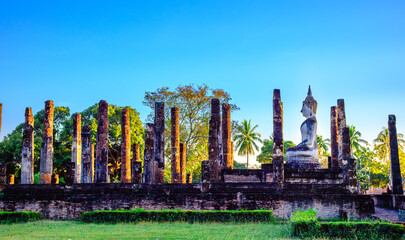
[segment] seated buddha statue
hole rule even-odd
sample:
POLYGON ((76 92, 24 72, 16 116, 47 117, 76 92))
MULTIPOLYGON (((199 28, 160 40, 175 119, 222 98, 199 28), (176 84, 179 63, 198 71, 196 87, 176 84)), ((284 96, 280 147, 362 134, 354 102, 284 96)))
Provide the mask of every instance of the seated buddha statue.
POLYGON ((307 168, 320 168, 321 166, 318 160, 317 128, 316 112, 317 108, 317 104, 316 100, 312 96, 311 88, 309 86, 308 94, 306 98, 303 103, 302 107, 301 112, 306 119, 302 124, 300 129, 301 131, 302 141, 297 146, 289 148, 286 152, 287 159, 287 163, 295 166, 307 168))

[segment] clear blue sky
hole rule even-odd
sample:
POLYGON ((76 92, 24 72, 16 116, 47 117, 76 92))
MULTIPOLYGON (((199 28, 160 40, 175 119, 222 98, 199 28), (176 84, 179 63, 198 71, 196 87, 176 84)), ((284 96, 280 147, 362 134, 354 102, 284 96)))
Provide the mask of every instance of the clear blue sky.
POLYGON ((229 92, 240 110, 232 115, 235 120, 251 119, 257 125, 264 138, 268 138, 272 130, 272 90, 280 87, 284 106, 284 137, 296 142, 300 140, 299 127, 303 119, 299 111, 309 84, 318 103, 318 133, 329 138, 329 120, 330 106, 335 105, 338 98, 345 98, 348 124, 353 124, 362 132, 365 139, 371 141, 387 122, 388 114, 397 114, 398 132, 405 132, 405 3, 401 1, 211 1, 40 1, 1 1, 0 6, 0 100, 3 104, 3 121, 0 139, 24 120, 24 108, 30 105, 35 113, 44 107, 44 101, 51 99, 58 105, 70 106, 72 113, 80 111, 102 99, 117 105, 129 105, 139 110, 143 121, 150 110, 142 105, 144 93, 166 85, 173 88, 181 84, 206 84, 214 88, 222 88, 229 92))

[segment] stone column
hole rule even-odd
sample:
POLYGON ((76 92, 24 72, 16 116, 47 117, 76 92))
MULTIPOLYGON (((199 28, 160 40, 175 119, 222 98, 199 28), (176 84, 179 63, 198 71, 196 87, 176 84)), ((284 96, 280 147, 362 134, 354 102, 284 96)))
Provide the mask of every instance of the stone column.
POLYGON ((338 163, 339 167, 342 167, 343 153, 343 130, 346 126, 346 122, 345 109, 344 99, 338 99, 337 102, 337 116, 338 136, 338 163))
POLYGON ((8 184, 10 185, 14 185, 15 183, 15 178, 14 174, 9 174, 9 179, 8 184))
POLYGON ((155 178, 154 171, 154 124, 150 123, 147 123, 145 129, 145 139, 144 160, 144 166, 143 179, 143 183, 151 184, 154 183, 155 178))
POLYGON ((6 165, 4 163, 0 163, 0 185, 5 185, 6 183, 6 165))
POLYGON ((231 106, 228 104, 223 103, 225 104, 222 104, 222 146, 223 152, 222 156, 223 160, 223 167, 229 168, 232 169, 233 167, 233 160, 230 158, 232 157, 231 153, 232 149, 231 142, 231 106))
POLYGON ((2 103, 0 103, 0 136, 1 134, 1 130, 2 116, 2 103))
POLYGON ((187 184, 191 184, 192 182, 192 174, 190 173, 188 174, 187 174, 186 178, 186 182, 187 184))
POLYGON ((281 95, 279 89, 274 89, 273 94, 273 170, 275 174, 275 178, 280 188, 284 182, 284 166, 283 151, 284 153, 283 146, 283 104, 281 101, 281 95))
POLYGON ((186 183, 186 143, 180 143, 180 181, 181 179, 180 183, 186 183))
POLYGON ((49 100, 45 102, 44 120, 43 125, 43 131, 41 147, 40 162, 40 184, 51 184, 52 177, 53 171, 53 130, 54 108, 54 102, 49 100))
POLYGON ((140 145, 139 143, 135 143, 132 147, 133 151, 132 168, 132 183, 140 184, 142 181, 142 163, 140 160, 140 145))
POLYGON ((154 151, 154 156, 156 167, 154 172, 155 174, 155 183, 164 183, 164 179, 165 157, 164 155, 165 149, 164 150, 165 145, 165 120, 164 103, 162 102, 156 102, 155 105, 155 124, 154 151))
POLYGON ((65 184, 70 185, 72 185, 74 183, 75 177, 75 166, 76 166, 74 162, 68 162, 67 165, 66 171, 65 184))
POLYGON ((73 116, 73 125, 72 146, 72 160, 75 164, 75 177, 74 182, 76 183, 80 183, 81 181, 81 156, 82 152, 81 150, 82 146, 81 133, 81 114, 77 113, 76 112, 73 116))
POLYGON ((339 166, 338 161, 338 125, 337 112, 337 108, 338 107, 335 106, 331 107, 331 116, 330 114, 331 122, 331 166, 332 168, 336 168, 339 166))
POLYGON ((388 125, 390 144, 390 148, 391 170, 391 176, 392 188, 393 194, 403 194, 403 190, 402 179, 401 175, 399 158, 398 147, 397 136, 396 123, 396 119, 395 115, 389 115, 388 125))
POLYGON ((94 179, 93 180, 94 170, 94 148, 91 142, 91 131, 90 127, 87 124, 83 127, 81 136, 82 138, 82 154, 81 158, 82 164, 81 163, 82 168, 81 177, 81 183, 93 183, 94 179))
POLYGON ((33 184, 34 178, 34 121, 31 107, 30 109, 28 106, 25 111, 25 121, 23 133, 22 157, 21 168, 21 184, 33 184))
POLYGON ((208 142, 209 172, 207 178, 208 182, 215 182, 219 181, 220 166, 218 163, 218 137, 220 122, 220 103, 218 99, 211 99, 211 118, 209 122, 209 135, 208 142))
POLYGON ((98 113, 97 139, 96 152, 96 156, 95 183, 109 183, 108 160, 108 122, 109 124, 108 115, 108 106, 107 101, 101 100, 99 104, 98 113))
POLYGON ((208 184, 210 180, 209 178, 210 172, 211 162, 206 160, 201 162, 201 183, 206 184, 208 184))
POLYGON ((122 111, 121 124, 121 183, 131 183, 131 166, 130 151, 131 145, 130 132, 129 113, 129 109, 123 109, 122 111))
POLYGON ((180 156, 180 146, 179 125, 179 108, 175 107, 171 109, 171 183, 181 183, 181 175, 180 156))
POLYGON ((231 169, 235 168, 234 167, 234 143, 235 142, 231 141, 231 163, 232 161, 231 169))

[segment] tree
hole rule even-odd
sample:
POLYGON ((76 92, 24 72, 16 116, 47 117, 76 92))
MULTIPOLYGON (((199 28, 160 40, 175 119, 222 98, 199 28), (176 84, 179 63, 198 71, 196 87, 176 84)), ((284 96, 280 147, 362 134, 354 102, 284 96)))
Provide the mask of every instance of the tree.
POLYGON ((367 141, 363 139, 361 139, 361 134, 360 132, 356 130, 355 126, 351 125, 349 125, 349 132, 351 144, 351 150, 350 154, 353 155, 353 152, 360 151, 363 147, 363 143, 365 146, 369 145, 367 141))
MULTIPOLYGON (((272 163, 273 157, 273 138, 274 137, 270 136, 270 139, 266 139, 263 141, 263 145, 261 148, 261 153, 256 157, 257 162, 264 164, 265 163, 272 163)), ((283 157, 286 162, 286 152, 290 147, 294 147, 296 145, 291 141, 283 141, 283 157)))
POLYGON ((323 139, 323 137, 319 135, 317 135, 318 152, 318 156, 320 161, 322 165, 327 166, 328 162, 328 152, 330 144, 330 139, 323 139))
POLYGON ((261 137, 260 133, 255 132, 255 131, 258 126, 259 125, 255 125, 252 129, 251 124, 251 120, 247 121, 245 119, 242 123, 242 125, 238 127, 238 132, 234 137, 234 141, 236 146, 235 149, 239 149, 238 151, 238 155, 241 156, 247 156, 247 168, 249 168, 249 155, 254 154, 255 152, 255 148, 258 152, 259 148, 257 145, 256 141, 262 143, 261 137))
MULTIPOLYGON (((231 99, 230 94, 221 89, 213 89, 204 84, 203 86, 185 85, 181 85, 172 91, 167 87, 160 88, 153 92, 146 92, 144 98, 143 104, 151 108, 151 111, 147 118, 148 122, 154 122, 154 113, 155 103, 160 101, 165 103, 165 123, 166 127, 165 136, 166 162, 165 177, 165 181, 169 183, 170 177, 170 129, 171 119, 170 109, 173 107, 179 107, 180 141, 186 143, 187 150, 186 154, 187 164, 187 171, 193 174, 193 178, 199 178, 200 175, 201 161, 208 159, 208 137, 211 103, 211 99, 215 98, 219 99, 221 103, 230 103, 231 99)), ((236 105, 231 104, 231 110, 233 111, 238 109, 236 105)))

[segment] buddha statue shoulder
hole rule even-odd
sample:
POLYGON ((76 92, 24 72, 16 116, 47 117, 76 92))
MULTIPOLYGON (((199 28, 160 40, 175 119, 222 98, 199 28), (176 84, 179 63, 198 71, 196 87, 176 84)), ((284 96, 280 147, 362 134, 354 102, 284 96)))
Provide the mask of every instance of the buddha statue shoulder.
POLYGON ((307 119, 302 123, 300 128, 301 132, 301 143, 294 147, 289 148, 286 153, 287 159, 287 163, 301 167, 315 168, 319 168, 320 166, 318 159, 317 129, 317 121, 316 116, 317 104, 316 100, 312 96, 311 88, 309 87, 307 96, 302 105, 301 114, 307 119))

